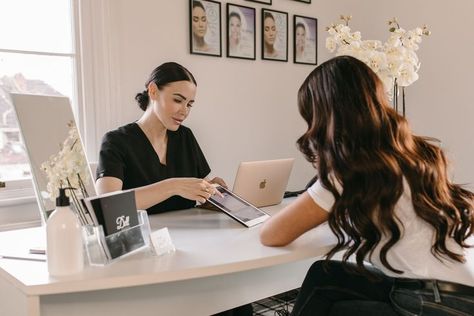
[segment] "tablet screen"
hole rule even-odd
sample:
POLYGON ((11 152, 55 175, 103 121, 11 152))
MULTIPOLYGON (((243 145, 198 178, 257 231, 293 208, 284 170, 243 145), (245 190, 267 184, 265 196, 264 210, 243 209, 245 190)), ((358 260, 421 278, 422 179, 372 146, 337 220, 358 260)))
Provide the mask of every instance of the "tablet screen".
POLYGON ((222 193, 223 197, 216 195, 212 196, 209 201, 218 207, 229 215, 237 220, 241 223, 249 227, 264 221, 269 215, 242 199, 237 196, 231 192, 222 187, 217 187, 218 191, 222 193))

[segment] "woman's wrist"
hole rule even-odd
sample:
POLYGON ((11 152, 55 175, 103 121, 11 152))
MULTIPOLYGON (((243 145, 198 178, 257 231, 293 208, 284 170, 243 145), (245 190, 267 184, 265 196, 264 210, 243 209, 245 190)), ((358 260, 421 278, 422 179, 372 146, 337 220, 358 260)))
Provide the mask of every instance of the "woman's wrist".
POLYGON ((168 178, 157 183, 157 189, 159 193, 166 195, 164 196, 170 197, 175 195, 179 195, 178 189, 179 187, 177 184, 178 179, 176 178, 168 178))

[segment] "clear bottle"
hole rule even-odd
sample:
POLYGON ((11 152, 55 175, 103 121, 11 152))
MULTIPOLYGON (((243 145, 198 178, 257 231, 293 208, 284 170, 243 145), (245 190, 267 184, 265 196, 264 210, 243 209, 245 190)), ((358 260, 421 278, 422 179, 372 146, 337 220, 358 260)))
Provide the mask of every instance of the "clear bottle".
POLYGON ((63 276, 77 273, 82 271, 84 267, 83 245, 82 238, 82 228, 78 218, 70 207, 69 199, 65 193, 65 188, 60 188, 59 196, 56 200, 56 208, 46 222, 47 240, 47 261, 49 274, 53 276, 63 276))

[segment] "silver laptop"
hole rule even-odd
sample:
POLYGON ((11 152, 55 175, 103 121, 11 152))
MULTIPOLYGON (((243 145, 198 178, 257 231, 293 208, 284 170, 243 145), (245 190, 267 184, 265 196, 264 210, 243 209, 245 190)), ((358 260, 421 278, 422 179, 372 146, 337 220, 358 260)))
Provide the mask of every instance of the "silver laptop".
POLYGON ((241 162, 238 168, 232 191, 239 196, 258 207, 273 205, 281 203, 285 191, 288 183, 289 178, 294 162, 294 158, 286 158, 288 159, 267 160, 257 161, 241 162))

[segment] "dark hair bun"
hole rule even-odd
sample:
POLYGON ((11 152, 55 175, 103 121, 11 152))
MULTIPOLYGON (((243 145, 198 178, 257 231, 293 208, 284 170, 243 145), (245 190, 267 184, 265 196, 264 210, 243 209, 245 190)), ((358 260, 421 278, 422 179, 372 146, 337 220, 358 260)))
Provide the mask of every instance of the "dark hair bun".
POLYGON ((137 102, 140 108, 144 111, 146 111, 149 102, 149 98, 148 91, 146 90, 142 91, 144 92, 138 93, 136 94, 135 99, 137 102))

